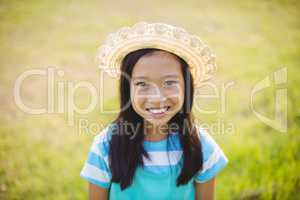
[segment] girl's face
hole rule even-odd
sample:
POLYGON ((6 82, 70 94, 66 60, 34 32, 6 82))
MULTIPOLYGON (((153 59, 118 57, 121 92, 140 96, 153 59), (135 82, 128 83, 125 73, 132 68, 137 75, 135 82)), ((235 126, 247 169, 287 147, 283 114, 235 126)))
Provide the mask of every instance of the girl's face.
POLYGON ((151 124, 155 126, 164 125, 180 110, 184 102, 184 80, 181 69, 181 65, 178 59, 173 55, 164 51, 155 51, 150 54, 141 57, 135 65, 132 73, 131 86, 131 100, 133 108, 138 114, 151 124))

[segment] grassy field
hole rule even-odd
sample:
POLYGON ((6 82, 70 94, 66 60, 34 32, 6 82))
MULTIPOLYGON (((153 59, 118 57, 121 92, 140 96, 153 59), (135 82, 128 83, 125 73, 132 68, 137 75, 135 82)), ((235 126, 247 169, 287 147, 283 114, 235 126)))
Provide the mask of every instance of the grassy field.
MULTIPOLYGON (((9 0, 0 0, 0 153, 0 199, 85 199, 87 195, 87 183, 78 176, 85 160, 93 136, 114 118, 116 114, 106 114, 101 110, 102 104, 106 110, 118 108, 117 94, 115 89, 117 84, 113 79, 105 81, 104 94, 99 94, 97 107, 87 114, 74 114, 74 125, 69 125, 70 119, 65 110, 58 112, 57 83, 61 82, 66 89, 69 82, 75 84, 81 81, 88 81, 98 89, 104 85, 98 84, 100 74, 95 59, 97 49, 107 34, 125 25, 130 26, 139 21, 164 22, 181 26, 201 37, 216 53, 219 67, 214 82, 220 91, 224 85, 232 83, 226 94, 226 100, 224 104, 219 99, 197 99, 196 103, 206 109, 217 109, 214 113, 194 112, 198 120, 215 128, 211 132, 222 148, 230 161, 226 169, 217 178, 217 199, 266 199, 293 200, 300 199, 300 92, 300 81, 298 77, 300 72, 300 3, 296 1, 263 1, 259 0, 247 1, 230 0, 204 1, 191 0, 185 1, 126 1, 114 3, 110 1, 95 1, 66 0, 56 1, 44 0, 40 1, 34 0, 23 1, 9 0), (63 76, 56 75, 54 89, 55 108, 53 113, 41 114, 28 114, 20 109, 14 99, 14 87, 17 79, 24 71, 34 69, 45 70, 50 67, 64 72, 63 76), (281 68, 287 69, 287 82, 278 86, 273 84, 255 96, 254 106, 255 110, 270 118, 274 115, 275 95, 279 88, 287 91, 287 119, 288 129, 284 134, 265 123, 256 116, 250 106, 251 93, 255 85, 281 68), (83 122, 88 122, 88 129, 83 128, 83 122), (233 131, 220 132, 231 127, 233 131), (218 122, 225 127, 218 128, 218 122)), ((22 83, 21 96, 26 105, 36 108, 47 107, 47 84, 45 76, 34 76, 22 83)), ((86 107, 91 99, 87 90, 79 89, 74 96, 75 104, 82 108, 86 107)), ((64 89, 63 96, 68 96, 68 90, 64 89)), ((199 92, 204 92, 208 89, 200 88, 199 92)))

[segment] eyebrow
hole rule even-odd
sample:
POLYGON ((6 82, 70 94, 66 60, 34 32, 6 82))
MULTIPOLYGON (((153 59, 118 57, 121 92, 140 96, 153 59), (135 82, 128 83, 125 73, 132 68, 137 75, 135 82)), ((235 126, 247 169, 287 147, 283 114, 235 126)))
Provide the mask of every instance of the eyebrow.
MULTIPOLYGON (((166 75, 161 78, 178 78, 178 75, 169 74, 171 75, 166 75)), ((133 77, 131 78, 133 79, 149 79, 145 76, 135 76, 133 77)))

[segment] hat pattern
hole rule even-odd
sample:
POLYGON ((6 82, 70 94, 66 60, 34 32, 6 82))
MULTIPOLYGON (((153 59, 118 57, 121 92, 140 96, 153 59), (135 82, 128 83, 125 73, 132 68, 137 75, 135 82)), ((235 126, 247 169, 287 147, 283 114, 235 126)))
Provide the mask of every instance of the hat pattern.
POLYGON ((136 50, 146 48, 155 48, 168 51, 177 55, 186 61, 189 66, 194 81, 194 85, 199 85, 204 81, 210 79, 216 70, 216 57, 207 45, 203 43, 199 37, 189 33, 185 30, 183 28, 163 23, 152 23, 140 22, 131 27, 124 27, 118 30, 117 32, 109 34, 105 40, 103 45, 100 47, 97 55, 97 59, 99 63, 99 67, 113 77, 118 77, 120 74, 120 68, 123 58, 129 53, 136 50))

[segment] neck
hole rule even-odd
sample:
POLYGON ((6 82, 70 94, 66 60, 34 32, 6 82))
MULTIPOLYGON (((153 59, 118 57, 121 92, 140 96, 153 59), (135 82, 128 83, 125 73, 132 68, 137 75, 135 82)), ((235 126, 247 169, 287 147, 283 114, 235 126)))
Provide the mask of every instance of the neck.
POLYGON ((163 125, 154 125, 146 121, 145 122, 145 129, 146 133, 145 136, 145 140, 153 141, 157 141, 162 140, 166 138, 168 133, 168 128, 167 124, 163 125))

